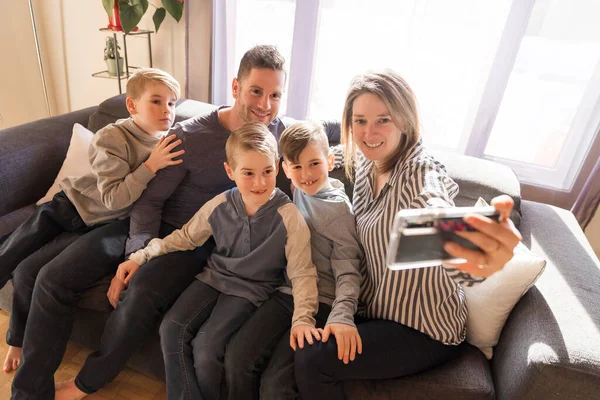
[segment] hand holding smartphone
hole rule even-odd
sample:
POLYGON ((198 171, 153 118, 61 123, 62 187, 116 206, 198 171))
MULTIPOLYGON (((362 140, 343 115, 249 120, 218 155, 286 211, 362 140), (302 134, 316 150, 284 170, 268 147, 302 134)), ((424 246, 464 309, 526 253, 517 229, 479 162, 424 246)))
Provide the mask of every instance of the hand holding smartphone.
POLYGON ((468 240, 456 235, 456 231, 473 231, 475 230, 462 219, 469 214, 479 214, 499 222, 501 216, 492 205, 484 207, 465 207, 422 209, 408 209, 399 211, 394 220, 390 242, 387 253, 387 264, 389 269, 396 270, 430 267, 439 265, 444 262, 462 262, 466 260, 454 258, 445 251, 443 246, 446 241, 452 241, 466 248, 481 251, 478 247, 468 240))

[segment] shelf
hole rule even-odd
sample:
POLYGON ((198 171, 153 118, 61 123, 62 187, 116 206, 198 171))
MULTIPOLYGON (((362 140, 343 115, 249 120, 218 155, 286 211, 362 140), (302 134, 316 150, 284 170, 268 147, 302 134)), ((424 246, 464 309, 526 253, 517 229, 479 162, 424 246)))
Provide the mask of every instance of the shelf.
POLYGON ((126 33, 123 31, 119 31, 111 30, 107 28, 100 28, 99 30, 103 32, 118 33, 125 35, 131 36, 147 34, 154 33, 154 31, 150 30, 138 29, 138 30, 134 32, 126 33))
POLYGON ((111 34, 118 46, 118 33, 122 41, 123 47, 124 63, 123 67, 124 71, 123 75, 115 76, 108 75, 108 70, 100 71, 92 74, 92 77, 117 80, 118 84, 119 94, 122 94, 122 88, 121 81, 124 79, 128 79, 133 73, 135 69, 140 69, 141 67, 130 66, 129 61, 127 43, 127 38, 133 36, 146 36, 148 43, 148 49, 149 67, 153 68, 152 53, 152 46, 151 44, 152 40, 151 35, 155 31, 140 29, 134 32, 126 33, 122 31, 117 31, 106 28, 100 28, 99 31, 111 34))
MULTIPOLYGON (((118 79, 118 77, 116 76, 108 75, 108 70, 103 70, 105 71, 100 71, 92 74, 92 77, 96 77, 110 79, 118 79)), ((129 66, 130 71, 128 72, 124 72, 121 76, 121 80, 123 79, 127 79, 136 71, 131 71, 133 69, 140 69, 143 67, 129 66)))

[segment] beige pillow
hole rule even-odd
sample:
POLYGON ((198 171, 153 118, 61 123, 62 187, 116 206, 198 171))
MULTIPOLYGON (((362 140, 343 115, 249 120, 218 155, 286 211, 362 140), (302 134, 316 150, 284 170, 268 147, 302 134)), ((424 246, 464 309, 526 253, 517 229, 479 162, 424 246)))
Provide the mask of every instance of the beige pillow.
POLYGON ((59 185, 66 176, 81 176, 91 172, 91 167, 88 155, 88 150, 94 134, 80 124, 76 123, 73 127, 73 131, 70 143, 65 160, 53 184, 47 192, 48 193, 35 204, 39 205, 45 203, 51 200, 55 194, 61 191, 59 185))
MULTIPOLYGON (((510 313, 518 301, 535 283, 545 268, 546 261, 532 253, 524 244, 520 243, 515 249, 513 258, 506 264, 502 270, 495 273, 480 284, 470 287, 464 287, 468 310, 467 329, 467 342, 479 348, 485 355, 487 359, 491 359, 493 355, 493 348, 497 343, 504 325, 510 313)), ((481 198, 477 205, 481 205, 481 198)))

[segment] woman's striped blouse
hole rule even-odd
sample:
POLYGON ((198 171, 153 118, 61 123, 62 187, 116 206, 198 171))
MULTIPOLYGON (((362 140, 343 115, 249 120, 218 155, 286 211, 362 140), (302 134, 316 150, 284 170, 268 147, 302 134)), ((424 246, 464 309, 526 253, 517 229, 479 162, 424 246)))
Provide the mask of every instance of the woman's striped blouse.
MULTIPOLYGON (((388 182, 377 197, 373 199, 373 163, 359 153, 356 162, 353 203, 358 233, 365 251, 366 275, 361 288, 361 307, 358 312, 367 318, 392 320, 418 330, 443 343, 454 345, 461 343, 465 339, 467 312, 464 292, 460 284, 469 285, 480 281, 449 266, 393 271, 386 267, 386 254, 395 215, 399 210, 409 208, 440 207, 453 206, 453 198, 458 194, 458 186, 446 173, 444 166, 427 154, 419 141, 402 156, 393 169, 388 182)), ((334 148, 336 156, 336 166, 342 166, 341 146, 334 148)))

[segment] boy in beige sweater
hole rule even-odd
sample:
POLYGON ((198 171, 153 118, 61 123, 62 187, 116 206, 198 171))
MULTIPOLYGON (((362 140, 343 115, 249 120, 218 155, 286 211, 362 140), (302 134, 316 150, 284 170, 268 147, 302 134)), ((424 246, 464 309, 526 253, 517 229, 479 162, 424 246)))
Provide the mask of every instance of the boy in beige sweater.
POLYGON ((42 205, 0 245, 0 287, 4 286, 10 278, 14 279, 13 305, 7 337, 9 349, 3 368, 6 373, 19 366, 24 332, 35 280, 42 267, 78 237, 110 221, 127 217, 131 206, 138 198, 159 169, 182 162, 176 159, 184 150, 171 152, 180 144, 182 140, 173 141, 174 136, 165 138, 164 133, 170 129, 175 117, 175 104, 180 94, 180 86, 174 78, 165 72, 157 69, 141 69, 128 80, 126 104, 131 117, 106 126, 95 134, 89 149, 91 172, 81 177, 68 177, 60 183, 61 191, 49 202, 42 205))

